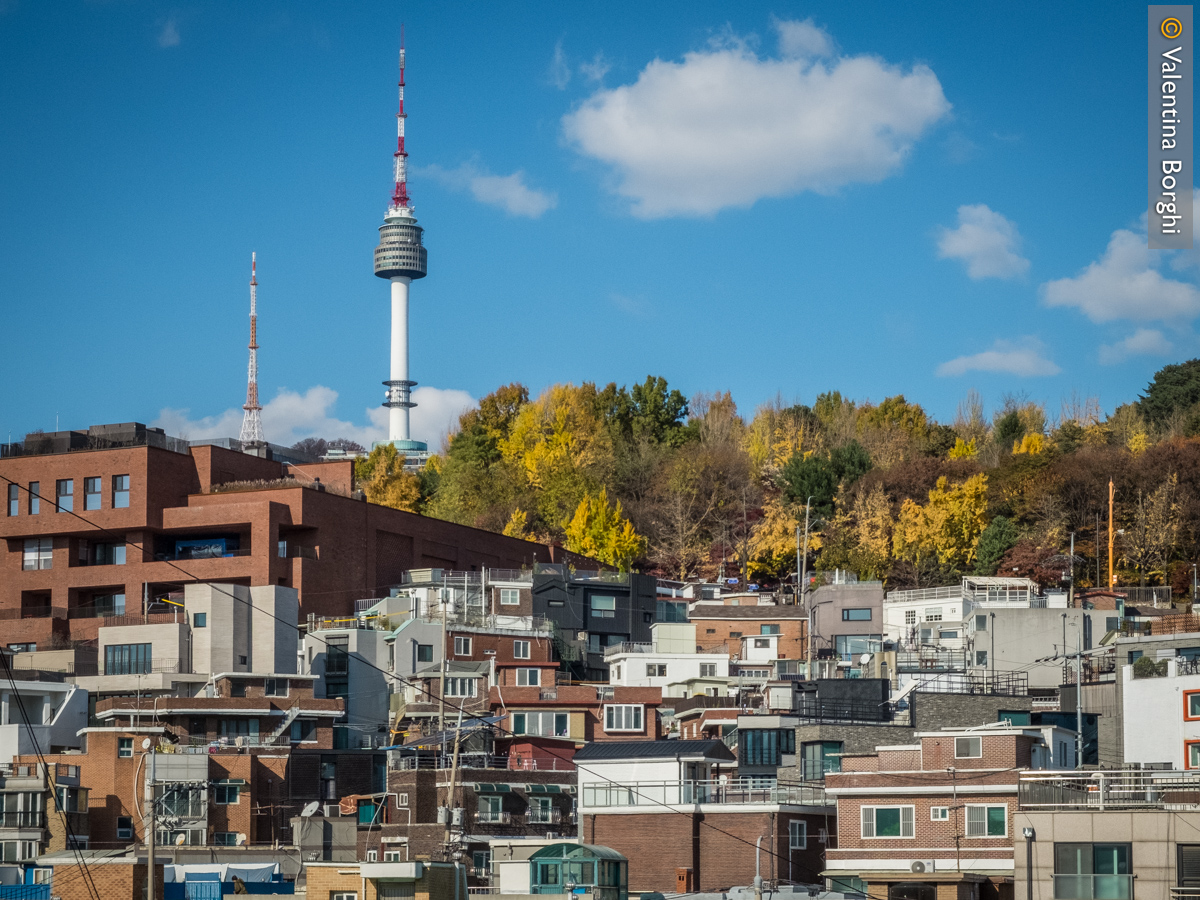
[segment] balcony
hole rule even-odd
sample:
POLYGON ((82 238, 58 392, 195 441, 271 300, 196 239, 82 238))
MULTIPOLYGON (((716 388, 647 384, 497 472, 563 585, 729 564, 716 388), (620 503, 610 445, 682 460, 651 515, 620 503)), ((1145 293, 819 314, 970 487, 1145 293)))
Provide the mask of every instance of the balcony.
POLYGON ((45 828, 45 812, 41 810, 31 811, 6 811, 0 812, 0 828, 45 828))
POLYGON ((966 671, 969 664, 969 651, 960 649, 923 648, 918 650, 897 650, 896 655, 896 671, 906 673, 931 671, 935 672, 966 671))
POLYGON ((483 809, 479 809, 476 816, 476 821, 481 824, 499 824, 506 825, 511 824, 511 814, 507 811, 502 811, 483 809))
POLYGON ((659 807, 665 805, 743 805, 748 804, 818 806, 828 806, 822 785, 782 785, 766 779, 731 779, 724 783, 716 779, 672 782, 635 782, 628 785, 606 783, 582 785, 581 808, 642 806, 659 807))
POLYGON ((158 673, 187 673, 191 669, 186 660, 176 658, 155 658, 147 661, 118 661, 109 666, 107 659, 100 674, 108 676, 119 675, 142 675, 158 673))
POLYGON ((560 824, 562 821, 562 811, 555 808, 549 808, 531 807, 528 811, 526 817, 527 824, 560 824))
MULTIPOLYGON (((1131 874, 1088 874, 1080 875, 1054 874, 1054 900, 1130 900, 1133 896, 1133 880, 1135 876, 1131 874)), ((1172 888, 1172 897, 1190 895, 1176 895, 1172 888)))
POLYGON ((1018 799, 1021 810, 1080 810, 1101 811, 1131 809, 1170 809, 1181 805, 1192 806, 1200 804, 1200 771, 1181 771, 1138 769, 1120 769, 1062 773, 1025 772, 1021 774, 1018 786, 1018 799))

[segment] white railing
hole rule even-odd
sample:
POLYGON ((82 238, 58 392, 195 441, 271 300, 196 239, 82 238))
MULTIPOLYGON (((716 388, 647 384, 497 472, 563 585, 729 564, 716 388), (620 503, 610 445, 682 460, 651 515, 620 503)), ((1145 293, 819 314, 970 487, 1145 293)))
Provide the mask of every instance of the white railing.
POLYGON ((1095 811, 1142 808, 1167 808, 1183 805, 1193 806, 1200 803, 1200 770, 1178 771, 1142 769, 1118 769, 1114 770, 1089 770, 1073 772, 1026 772, 1021 774, 1018 789, 1019 804, 1022 809, 1054 808, 1059 809, 1087 809, 1095 811))
POLYGON ((589 783, 582 786, 581 808, 713 804, 782 804, 812 806, 827 806, 823 785, 780 785, 772 780, 743 778, 722 782, 717 779, 667 782, 634 782, 627 785, 608 783, 589 783))
POLYGON ((886 595, 884 599, 886 603, 913 602, 925 602, 939 600, 957 599, 963 597, 963 589, 960 585, 955 586, 908 590, 902 591, 894 591, 886 595))

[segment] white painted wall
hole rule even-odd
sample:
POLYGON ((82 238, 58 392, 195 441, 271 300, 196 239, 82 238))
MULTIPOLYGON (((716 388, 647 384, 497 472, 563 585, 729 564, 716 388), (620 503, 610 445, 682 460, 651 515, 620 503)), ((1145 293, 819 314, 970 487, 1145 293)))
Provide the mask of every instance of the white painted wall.
MULTIPOLYGON (((623 686, 656 687, 663 689, 666 696, 673 696, 666 693, 670 685, 682 691, 686 683, 703 677, 725 679, 729 677, 729 659, 725 653, 699 654, 693 653, 625 653, 609 659, 609 683, 623 686), (666 666, 665 675, 647 675, 647 666, 654 666, 658 672, 658 666, 666 666), (715 676, 701 676, 701 665, 715 666, 715 676)), ((674 696, 683 696, 680 692, 674 696)))
POLYGON ((1168 661, 1168 674, 1164 677, 1134 679, 1131 665, 1121 667, 1123 707, 1122 711, 1125 762, 1152 763, 1170 763, 1174 769, 1185 769, 1185 742, 1200 739, 1200 721, 1185 721, 1185 694, 1189 691, 1200 691, 1200 675, 1178 675, 1174 659, 1168 661))

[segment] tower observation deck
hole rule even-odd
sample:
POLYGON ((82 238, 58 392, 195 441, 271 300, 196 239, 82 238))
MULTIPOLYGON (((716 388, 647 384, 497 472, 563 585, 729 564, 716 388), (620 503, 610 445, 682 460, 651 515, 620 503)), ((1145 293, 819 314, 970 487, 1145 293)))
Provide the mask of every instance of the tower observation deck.
POLYGON ((389 409, 389 443, 413 462, 423 462, 428 455, 427 444, 410 439, 409 410, 416 405, 411 399, 411 392, 417 383, 409 378, 408 353, 408 310, 409 288, 412 281, 427 275, 427 252, 423 244, 423 230, 417 223, 407 189, 407 152, 405 146, 405 52, 402 45, 400 53, 399 110, 397 116, 397 148, 394 154, 394 191, 382 225, 379 229, 380 241, 374 252, 374 271, 376 276, 389 280, 391 285, 391 330, 389 379, 383 383, 387 389, 383 406, 389 409))

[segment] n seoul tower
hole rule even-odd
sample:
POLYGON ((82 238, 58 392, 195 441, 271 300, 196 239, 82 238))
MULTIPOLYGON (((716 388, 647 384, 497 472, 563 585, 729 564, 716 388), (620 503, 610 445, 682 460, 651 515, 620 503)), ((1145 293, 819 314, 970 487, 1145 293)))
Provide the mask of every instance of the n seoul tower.
POLYGON ((411 389, 417 383, 409 379, 408 356, 408 306, 409 286, 413 280, 425 277, 427 273, 427 252, 422 244, 423 230, 417 223, 407 189, 407 152, 405 146, 405 53, 402 36, 399 58, 399 109, 397 115, 397 148, 394 154, 394 192, 380 228, 380 242, 374 252, 374 269, 376 276, 391 280, 391 321, 390 376, 384 384, 387 388, 383 405, 389 409, 389 443, 402 453, 420 459, 428 452, 427 444, 410 439, 409 410, 416 405, 411 400, 411 389))

